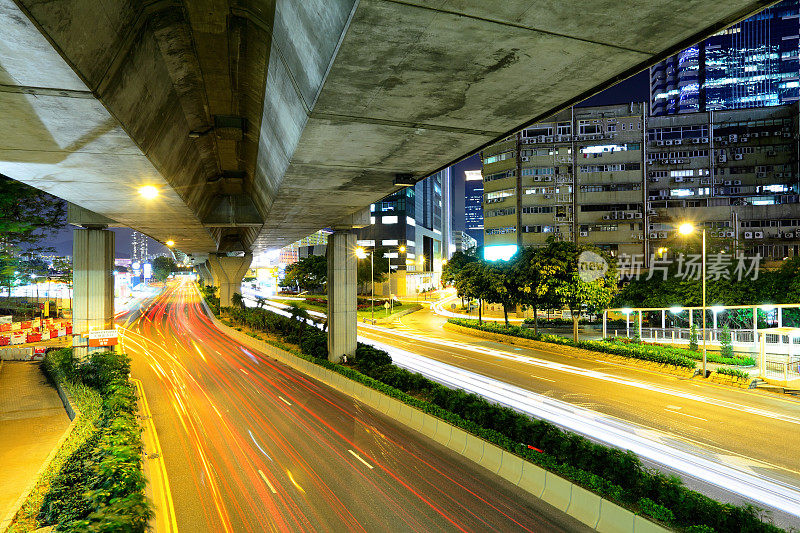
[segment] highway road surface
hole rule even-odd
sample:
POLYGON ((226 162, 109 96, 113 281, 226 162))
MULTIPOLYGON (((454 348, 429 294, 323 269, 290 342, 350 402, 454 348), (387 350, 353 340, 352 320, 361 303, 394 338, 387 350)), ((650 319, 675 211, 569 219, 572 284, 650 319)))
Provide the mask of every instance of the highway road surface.
POLYGON ((197 291, 191 284, 172 285, 133 315, 123 314, 122 347, 132 358, 132 375, 142 382, 163 453, 178 530, 190 532, 225 531, 578 531, 586 529, 561 513, 443 447, 347 397, 259 353, 246 349, 214 328, 201 307, 197 291))

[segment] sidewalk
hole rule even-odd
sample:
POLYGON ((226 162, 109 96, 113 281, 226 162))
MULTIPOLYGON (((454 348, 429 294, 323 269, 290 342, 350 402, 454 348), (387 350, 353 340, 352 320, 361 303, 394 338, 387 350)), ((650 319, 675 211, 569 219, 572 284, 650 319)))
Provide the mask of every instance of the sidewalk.
POLYGON ((4 361, 0 375, 0 520, 4 519, 22 493, 34 479, 39 469, 70 423, 69 418, 55 388, 48 383, 37 362, 4 361))

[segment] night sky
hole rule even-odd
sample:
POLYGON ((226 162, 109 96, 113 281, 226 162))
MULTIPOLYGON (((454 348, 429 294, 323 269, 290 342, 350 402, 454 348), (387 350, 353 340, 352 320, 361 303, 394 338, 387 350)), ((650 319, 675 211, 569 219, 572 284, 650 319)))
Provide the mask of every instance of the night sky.
MULTIPOLYGON (((649 71, 646 70, 582 102, 578 107, 626 103, 634 101, 647 101, 649 97, 649 71)), ((481 168, 480 160, 477 154, 453 165, 453 198, 454 230, 464 230, 464 205, 463 201, 464 187, 464 170, 476 170, 481 168)), ((61 255, 71 255, 72 245, 72 226, 65 226, 62 230, 54 234, 46 244, 55 248, 57 253, 61 255)), ((116 233, 116 258, 128 258, 130 254, 130 247, 132 230, 125 228, 112 228, 116 233)), ((166 247, 153 241, 150 245, 151 253, 162 251, 166 253, 166 247)))

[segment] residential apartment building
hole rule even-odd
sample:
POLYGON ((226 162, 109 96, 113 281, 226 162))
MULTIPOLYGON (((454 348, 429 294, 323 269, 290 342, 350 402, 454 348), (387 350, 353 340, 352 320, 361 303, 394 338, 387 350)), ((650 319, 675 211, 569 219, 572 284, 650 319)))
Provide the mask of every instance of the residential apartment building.
POLYGON ((782 106, 649 117, 644 103, 569 109, 507 138, 483 151, 485 258, 507 258, 521 246, 543 245, 549 236, 581 243, 590 243, 613 254, 650 256, 653 250, 676 243, 676 223, 689 219, 708 228, 710 238, 723 240, 733 247, 774 259, 797 255, 800 242, 800 205, 798 201, 797 106, 782 106))
POLYGON ((800 0, 785 0, 659 63, 650 69, 651 89, 650 105, 652 114, 658 116, 671 114, 769 106, 797 102, 800 83, 798 60, 800 33, 800 0))

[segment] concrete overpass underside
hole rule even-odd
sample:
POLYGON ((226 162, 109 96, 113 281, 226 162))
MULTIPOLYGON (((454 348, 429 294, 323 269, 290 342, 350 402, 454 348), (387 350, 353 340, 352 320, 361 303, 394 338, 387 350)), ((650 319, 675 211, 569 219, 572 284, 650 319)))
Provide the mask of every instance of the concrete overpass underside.
POLYGON ((199 253, 265 249, 283 246, 322 227, 353 224, 348 218, 397 188, 393 181, 398 174, 420 179, 516 129, 574 103, 775 2, 747 0, 710 1, 706 0, 555 0, 487 2, 483 0, 185 0, 0 0, 0 173, 35 186, 160 240, 173 239, 181 250, 199 253), (162 194, 146 202, 137 192, 142 185, 155 185, 162 194))

